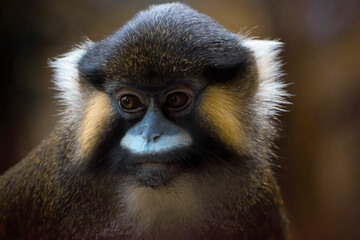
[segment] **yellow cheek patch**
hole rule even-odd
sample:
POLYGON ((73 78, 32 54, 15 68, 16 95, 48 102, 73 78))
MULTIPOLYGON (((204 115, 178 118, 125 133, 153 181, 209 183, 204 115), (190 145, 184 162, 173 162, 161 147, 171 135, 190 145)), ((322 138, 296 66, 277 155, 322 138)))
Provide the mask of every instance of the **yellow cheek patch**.
POLYGON ((104 93, 96 93, 90 100, 86 111, 85 116, 82 121, 80 130, 79 134, 79 138, 81 147, 81 158, 88 157, 96 147, 106 132, 106 130, 111 121, 113 114, 112 107, 108 96, 104 93))
POLYGON ((241 122, 240 98, 240 95, 236 89, 231 89, 220 85, 210 86, 205 90, 199 109, 200 119, 210 131, 215 133, 220 139, 224 143, 228 146, 237 151, 241 150, 244 139, 244 128, 241 122))

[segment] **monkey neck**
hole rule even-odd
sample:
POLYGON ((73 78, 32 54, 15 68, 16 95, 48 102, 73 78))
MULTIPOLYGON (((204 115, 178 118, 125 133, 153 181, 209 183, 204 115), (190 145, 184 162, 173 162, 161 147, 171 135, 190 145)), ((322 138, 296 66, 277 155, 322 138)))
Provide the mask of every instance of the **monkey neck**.
POLYGON ((182 236, 178 239, 191 239, 195 236, 207 236, 203 239, 221 239, 225 236, 229 239, 238 239, 228 237, 249 234, 254 229, 252 234, 257 235, 261 230, 254 227, 263 224, 268 232, 272 227, 267 225, 267 221, 276 226, 278 233, 282 233, 282 228, 279 220, 282 215, 281 208, 282 203, 280 195, 270 169, 250 166, 238 166, 234 169, 218 168, 204 175, 183 174, 169 187, 162 189, 154 189, 138 185, 130 180, 126 181, 128 185, 121 188, 121 199, 120 197, 122 215, 132 233, 137 233, 140 239, 145 235, 152 239, 166 239, 175 236, 182 236), (189 234, 187 238, 184 234, 189 234))
POLYGON ((281 198, 272 176, 268 170, 260 173, 264 179, 248 179, 248 181, 229 175, 222 176, 222 184, 218 184, 219 180, 211 176, 203 177, 184 176, 171 187, 163 190, 157 190, 136 186, 132 186, 122 194, 125 198, 121 199, 123 215, 128 222, 128 227, 132 233, 139 233, 139 240, 144 234, 153 238, 167 239, 169 237, 177 236, 181 239, 190 239, 195 236, 207 236, 203 239, 225 239, 238 239, 233 236, 244 236, 252 231, 254 236, 262 231, 254 226, 264 225, 264 231, 270 231, 271 227, 268 222, 276 226, 278 233, 282 233, 282 228, 279 219, 283 216, 281 212, 281 198), (190 234, 188 238, 184 234, 190 234))

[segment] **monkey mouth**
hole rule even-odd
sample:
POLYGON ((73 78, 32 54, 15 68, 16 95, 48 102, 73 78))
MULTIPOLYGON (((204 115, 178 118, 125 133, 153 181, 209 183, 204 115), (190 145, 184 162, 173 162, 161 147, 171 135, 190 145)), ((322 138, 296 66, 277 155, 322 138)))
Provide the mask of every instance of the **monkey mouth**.
POLYGON ((164 162, 144 161, 146 162, 136 163, 132 165, 132 172, 139 183, 148 187, 154 188, 158 188, 166 186, 172 182, 183 170, 182 164, 175 162, 164 162))
POLYGON ((176 162, 158 162, 150 161, 146 161, 141 163, 136 163, 132 166, 135 168, 156 168, 160 169, 165 168, 171 169, 172 168, 180 168, 183 166, 180 163, 176 162))

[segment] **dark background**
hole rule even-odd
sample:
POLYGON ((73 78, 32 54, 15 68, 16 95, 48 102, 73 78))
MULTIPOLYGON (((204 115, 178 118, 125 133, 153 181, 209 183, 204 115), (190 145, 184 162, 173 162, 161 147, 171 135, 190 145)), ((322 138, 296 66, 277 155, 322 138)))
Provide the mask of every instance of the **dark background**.
MULTIPOLYGON (((252 36, 263 38, 278 39, 286 43, 282 56, 285 62, 286 82, 295 83, 287 88, 294 95, 291 99, 293 105, 288 106, 290 111, 282 116, 283 130, 282 135, 278 142, 278 151, 279 159, 275 162, 282 167, 276 169, 291 221, 291 232, 294 239, 359 239, 360 229, 360 125, 360 1, 352 0, 245 0, 199 1, 183 1, 199 11, 209 15, 234 32, 250 31, 252 36)), ((0 174, 19 161, 47 135, 55 124, 57 109, 51 82, 51 71, 47 66, 47 59, 66 52, 75 44, 81 41, 84 34, 94 41, 98 41, 109 35, 139 11, 154 3, 160 3, 165 1, 65 0, 60 1, 40 0, 3 0, 0 4, 1 23, 0 106, 0 174)))

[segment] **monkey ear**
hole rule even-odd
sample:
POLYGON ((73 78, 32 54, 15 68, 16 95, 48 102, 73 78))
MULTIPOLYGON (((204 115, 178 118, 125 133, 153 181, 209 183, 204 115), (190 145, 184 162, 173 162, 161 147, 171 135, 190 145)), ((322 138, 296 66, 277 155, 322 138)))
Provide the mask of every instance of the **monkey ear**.
POLYGON ((80 79, 80 75, 78 69, 78 63, 87 50, 92 46, 93 42, 87 39, 86 42, 76 46, 69 52, 51 60, 49 60, 49 65, 53 70, 53 79, 52 81, 55 85, 54 89, 58 91, 56 98, 58 99, 58 103, 64 107, 63 112, 63 116, 71 116, 71 112, 76 112, 78 108, 81 108, 83 102, 81 90, 80 79))
POLYGON ((259 87, 255 97, 261 114, 267 116, 267 117, 277 115, 279 111, 283 111, 283 105, 290 103, 285 100, 285 98, 290 95, 283 89, 287 86, 281 79, 284 74, 282 70, 282 63, 279 55, 282 49, 283 43, 277 41, 265 40, 244 39, 241 44, 250 50, 253 54, 255 58, 258 74, 259 87))
POLYGON ((249 54, 241 48, 239 52, 230 52, 226 55, 222 54, 217 54, 217 51, 214 52, 215 56, 210 55, 205 63, 205 68, 203 74, 206 80, 212 83, 217 83, 221 82, 223 83, 233 79, 238 78, 246 74, 249 70, 249 67, 253 64, 249 60, 249 54))

